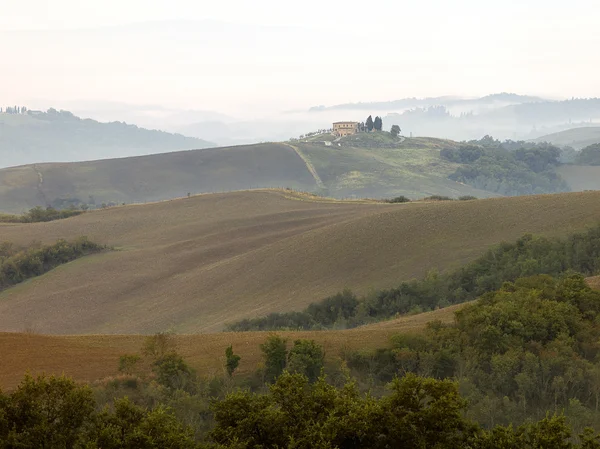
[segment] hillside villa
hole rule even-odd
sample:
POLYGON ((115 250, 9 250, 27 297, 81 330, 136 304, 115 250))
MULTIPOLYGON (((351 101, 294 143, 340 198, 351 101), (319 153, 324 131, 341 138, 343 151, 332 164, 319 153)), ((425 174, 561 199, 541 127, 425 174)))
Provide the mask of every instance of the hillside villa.
POLYGON ((343 121, 339 122, 333 122, 333 134, 339 137, 355 134, 355 133, 359 132, 359 123, 352 121, 343 121))

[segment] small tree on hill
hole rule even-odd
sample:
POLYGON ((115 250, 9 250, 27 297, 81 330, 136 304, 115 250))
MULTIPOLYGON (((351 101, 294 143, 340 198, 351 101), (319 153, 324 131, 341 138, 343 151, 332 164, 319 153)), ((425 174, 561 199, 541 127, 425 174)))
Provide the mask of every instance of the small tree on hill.
POLYGON ((231 377, 238 366, 241 358, 240 356, 233 353, 232 345, 228 346, 225 351, 226 359, 226 369, 229 376, 231 377))
POLYGON ((287 363, 287 340, 283 339, 277 335, 270 335, 266 342, 260 345, 260 347, 265 359, 265 380, 268 382, 273 382, 285 370, 287 363))
POLYGON ((394 137, 398 137, 401 131, 400 127, 397 125, 393 125, 391 128, 391 133, 394 137))
POLYGON ((317 344, 314 340, 296 340, 292 349, 290 350, 288 358, 288 368, 291 373, 296 372, 307 376, 310 382, 315 382, 319 376, 324 364, 324 353, 321 346, 317 344))
POLYGON ((367 129, 369 132, 373 130, 374 126, 374 124, 371 114, 367 119, 365 124, 367 129))
POLYGON ((373 127, 374 127, 376 131, 381 131, 383 126, 381 117, 377 116, 374 121, 373 127))

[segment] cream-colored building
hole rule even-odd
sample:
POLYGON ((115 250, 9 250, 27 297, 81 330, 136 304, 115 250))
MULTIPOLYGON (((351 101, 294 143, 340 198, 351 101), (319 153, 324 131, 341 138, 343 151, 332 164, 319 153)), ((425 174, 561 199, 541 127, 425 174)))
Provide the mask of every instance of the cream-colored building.
POLYGON ((338 136, 342 136, 351 135, 357 133, 359 129, 358 127, 359 123, 351 121, 344 121, 340 122, 333 122, 333 134, 338 136))

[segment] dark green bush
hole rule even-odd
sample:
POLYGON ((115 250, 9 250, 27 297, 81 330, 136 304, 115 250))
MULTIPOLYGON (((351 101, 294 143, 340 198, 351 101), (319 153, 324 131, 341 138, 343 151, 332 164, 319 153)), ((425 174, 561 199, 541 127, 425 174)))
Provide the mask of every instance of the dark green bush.
POLYGON ((400 196, 385 200, 388 203, 404 203, 411 202, 411 201, 408 197, 401 195, 403 196, 400 196))
POLYGON ((45 222, 72 217, 83 213, 83 211, 70 209, 62 210, 57 210, 51 207, 45 209, 38 206, 21 215, 0 214, 0 222, 7 223, 24 223, 45 222))
POLYGON ((102 251, 105 247, 92 242, 85 237, 81 237, 71 243, 64 240, 58 240, 54 245, 37 246, 24 250, 18 251, 12 248, 12 245, 5 243, 0 246, 0 290, 24 281, 29 278, 41 275, 58 266, 89 254, 102 251))

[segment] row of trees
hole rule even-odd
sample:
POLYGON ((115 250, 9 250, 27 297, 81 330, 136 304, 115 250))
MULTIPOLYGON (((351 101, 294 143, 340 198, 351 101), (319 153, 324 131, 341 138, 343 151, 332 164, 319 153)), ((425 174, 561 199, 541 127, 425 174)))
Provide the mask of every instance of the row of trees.
POLYGON ((90 241, 85 237, 81 237, 73 241, 59 240, 54 245, 34 245, 27 249, 17 249, 11 244, 7 242, 0 244, 0 290, 17 284, 33 277, 41 275, 60 265, 92 253, 103 251, 105 247, 90 241))
POLYGON ((404 282, 396 288, 375 292, 360 298, 347 290, 310 305, 302 312, 273 313, 265 317, 241 320, 228 326, 230 330, 239 331, 289 329, 303 329, 346 328, 391 318, 399 314, 424 311, 472 300, 487 292, 499 289, 504 281, 513 281, 519 277, 540 274, 561 275, 571 269, 589 276, 600 272, 600 225, 581 233, 576 233, 565 239, 538 237, 526 235, 511 244, 504 243, 488 250, 485 254, 466 266, 449 273, 441 274, 432 271, 422 279, 404 282))
POLYGON ((28 110, 25 106, 20 107, 17 106, 4 108, 4 112, 0 106, 0 113, 13 114, 26 114, 28 110))
POLYGON ((62 210, 58 210, 51 207, 44 208, 37 206, 22 214, 23 215, 0 214, 0 222, 7 223, 30 223, 51 221, 68 218, 74 216, 82 214, 83 210, 66 209, 62 210))

